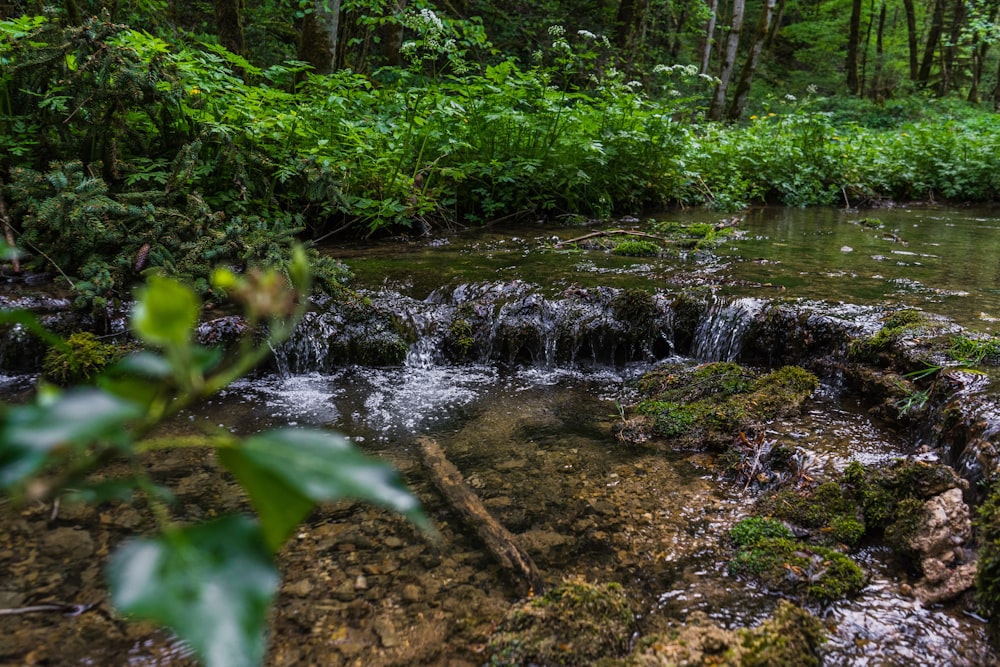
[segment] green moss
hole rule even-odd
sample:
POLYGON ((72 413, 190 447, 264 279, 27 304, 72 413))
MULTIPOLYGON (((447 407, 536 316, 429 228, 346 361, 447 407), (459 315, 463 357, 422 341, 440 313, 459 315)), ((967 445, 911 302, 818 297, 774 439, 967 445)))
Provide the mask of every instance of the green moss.
POLYGON ((978 508, 974 522, 979 546, 976 586, 978 604, 988 617, 988 633, 993 646, 1000 649, 1000 481, 995 478, 984 501, 978 508))
POLYGON ((819 647, 826 639, 826 630, 822 622, 807 611, 786 601, 781 601, 770 619, 757 628, 741 631, 743 652, 740 663, 741 667, 774 667, 779 666, 818 667, 821 663, 819 653, 819 647))
POLYGON ((860 567, 844 554, 825 547, 812 545, 785 537, 764 537, 754 542, 740 546, 730 564, 730 571, 735 574, 747 575, 759 581, 771 590, 822 602, 832 601, 856 594, 864 587, 866 578, 860 567))
POLYGON ((487 646, 488 665, 495 667, 533 664, 559 666, 592 664, 600 659, 620 657, 626 654, 636 626, 635 617, 623 588, 616 584, 592 584, 574 577, 543 595, 516 607, 499 623, 487 646))
POLYGON ((659 255, 662 249, 657 243, 646 240, 637 240, 631 239, 617 243, 612 250, 613 254, 624 256, 647 257, 655 257, 659 255))
POLYGON ((43 375, 49 381, 62 386, 68 386, 74 384, 88 383, 107 366, 122 356, 120 349, 114 345, 103 343, 93 334, 88 332, 80 332, 70 335, 66 341, 67 347, 63 349, 53 347, 48 350, 43 360, 43 375))
POLYGON ((679 364, 665 364, 648 373, 639 380, 639 390, 647 398, 637 405, 636 411, 647 418, 648 434, 671 438, 687 438, 691 442, 681 442, 682 446, 700 447, 727 446, 742 432, 749 432, 765 421, 798 409, 802 402, 818 385, 817 377, 800 368, 788 367, 761 376, 753 371, 731 362, 717 362, 698 366, 679 364))
POLYGON ((740 521, 730 529, 730 538, 738 548, 752 545, 764 539, 777 538, 792 538, 793 534, 785 524, 773 518, 749 517, 740 521))
POLYGON ((449 327, 446 344, 457 352, 462 357, 468 356, 474 347, 475 343, 473 327, 469 321, 463 317, 457 317, 449 327))
POLYGON ((879 353, 886 349, 905 333, 917 329, 927 323, 921 311, 911 310, 901 310, 893 313, 885 320, 881 329, 874 335, 866 339, 858 339, 851 342, 848 353, 850 358, 862 362, 873 362, 877 360, 879 353))

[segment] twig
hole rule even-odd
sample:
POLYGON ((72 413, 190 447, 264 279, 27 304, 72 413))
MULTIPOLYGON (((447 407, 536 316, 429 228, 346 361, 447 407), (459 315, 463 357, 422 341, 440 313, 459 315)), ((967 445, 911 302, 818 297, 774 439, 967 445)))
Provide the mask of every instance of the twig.
POLYGON ((97 604, 78 604, 57 602, 16 608, 4 608, 0 609, 0 616, 9 616, 36 613, 55 612, 62 613, 67 616, 76 616, 86 612, 94 608, 97 604))
POLYGON ((575 243, 584 240, 597 237, 615 235, 628 235, 654 239, 662 243, 668 243, 669 239, 649 233, 633 230, 614 229, 616 230, 607 230, 592 232, 581 236, 556 243, 555 247, 560 247, 566 244, 575 243))

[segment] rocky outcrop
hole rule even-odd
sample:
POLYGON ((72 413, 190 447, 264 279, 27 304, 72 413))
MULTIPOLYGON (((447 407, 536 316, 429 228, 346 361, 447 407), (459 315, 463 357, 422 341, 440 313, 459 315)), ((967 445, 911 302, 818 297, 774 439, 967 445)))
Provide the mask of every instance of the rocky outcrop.
POLYGON ((964 502, 961 488, 953 488, 931 498, 924 503, 919 526, 908 540, 908 546, 917 553, 923 575, 914 587, 914 594, 925 606, 952 599, 974 586, 976 574, 976 562, 972 552, 967 546, 972 538, 972 523, 968 505, 964 502))

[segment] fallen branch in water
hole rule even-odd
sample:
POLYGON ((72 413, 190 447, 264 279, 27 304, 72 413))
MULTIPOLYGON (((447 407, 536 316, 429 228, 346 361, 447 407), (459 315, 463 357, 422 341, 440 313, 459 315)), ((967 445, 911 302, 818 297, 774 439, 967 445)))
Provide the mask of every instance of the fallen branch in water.
POLYGON ((490 514, 474 491, 468 486, 457 467, 449 461, 437 441, 426 437, 417 438, 423 464, 428 470, 436 487, 454 510, 458 512, 465 523, 472 528, 503 567, 512 571, 522 585, 524 594, 532 595, 544 594, 544 584, 536 565, 512 534, 490 514))
POLYGON ((628 230, 617 229, 613 230, 596 231, 581 236, 556 243, 554 247, 560 247, 566 244, 575 243, 592 238, 614 235, 626 235, 635 236, 653 239, 661 243, 668 243, 671 241, 664 237, 644 232, 633 230, 628 230))

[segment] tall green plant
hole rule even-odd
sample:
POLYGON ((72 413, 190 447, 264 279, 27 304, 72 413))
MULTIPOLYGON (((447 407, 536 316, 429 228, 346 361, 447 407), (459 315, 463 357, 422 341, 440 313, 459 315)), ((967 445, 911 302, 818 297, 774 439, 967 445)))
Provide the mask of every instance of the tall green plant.
MULTIPOLYGON (((363 456, 345 438, 323 430, 280 428, 241 439, 223 428, 194 437, 153 437, 154 427, 220 390, 249 370, 289 335, 306 308, 310 279, 304 251, 296 247, 290 269, 291 285, 276 271, 256 271, 240 277, 227 269, 216 270, 213 283, 243 305, 250 332, 228 356, 192 342, 199 315, 198 295, 178 281, 155 276, 138 293, 131 320, 132 331, 148 348, 127 357, 99 376, 96 386, 62 389, 40 386, 37 399, 28 405, 0 405, 0 489, 21 499, 50 500, 68 493, 95 502, 141 494, 158 524, 157 534, 127 541, 111 555, 107 570, 112 602, 127 617, 154 621, 171 629, 211 667, 261 664, 264 657, 267 613, 278 587, 279 575, 273 556, 316 503, 348 497, 374 502, 399 512, 426 529, 430 525, 391 467, 363 456), (257 516, 226 515, 201 524, 185 524, 173 518, 167 490, 156 485, 144 462, 157 451, 180 447, 210 448, 244 489, 257 516), (103 477, 102 468, 112 461, 128 463, 132 474, 124 479, 103 477)), ((67 344, 44 330, 28 312, 2 312, 0 322, 21 324, 60 348, 67 344)))

